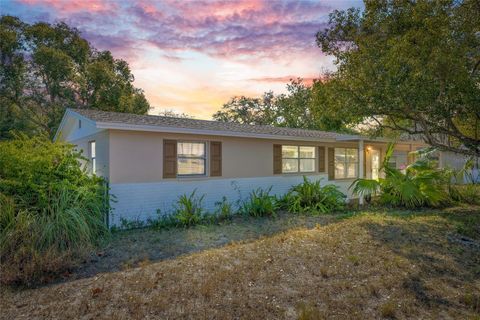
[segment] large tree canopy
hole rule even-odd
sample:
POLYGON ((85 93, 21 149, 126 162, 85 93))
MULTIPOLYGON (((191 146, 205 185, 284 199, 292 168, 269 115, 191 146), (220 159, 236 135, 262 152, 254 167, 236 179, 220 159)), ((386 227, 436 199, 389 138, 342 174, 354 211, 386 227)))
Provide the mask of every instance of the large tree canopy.
POLYGON ((474 156, 480 156, 480 2, 476 0, 455 1, 451 0, 427 1, 365 1, 365 10, 350 9, 345 11, 335 11, 330 16, 330 27, 317 33, 317 42, 323 51, 336 57, 337 70, 332 76, 331 83, 333 98, 329 100, 330 112, 340 119, 344 119, 352 124, 364 122, 375 126, 380 132, 388 130, 422 136, 428 143, 439 148, 474 156))
POLYGON ((58 126, 66 107, 84 108, 144 114, 148 111, 149 105, 142 91, 132 85, 134 78, 126 61, 113 58, 109 51, 98 51, 82 38, 79 31, 63 23, 51 25, 46 23, 27 24, 12 16, 1 16, 0 21, 0 139, 8 137, 11 129, 32 133, 45 132, 52 136, 58 126))
POLYGON ((329 115, 323 108, 326 97, 321 95, 320 92, 324 92, 329 83, 319 81, 315 83, 315 91, 309 86, 305 85, 301 79, 292 80, 287 86, 287 93, 277 95, 272 92, 265 92, 261 98, 253 98, 242 96, 233 98, 227 103, 223 105, 222 109, 214 114, 213 118, 219 121, 232 122, 261 125, 269 125, 283 127, 300 128, 335 131, 351 131, 344 126, 342 120, 337 120, 329 115))

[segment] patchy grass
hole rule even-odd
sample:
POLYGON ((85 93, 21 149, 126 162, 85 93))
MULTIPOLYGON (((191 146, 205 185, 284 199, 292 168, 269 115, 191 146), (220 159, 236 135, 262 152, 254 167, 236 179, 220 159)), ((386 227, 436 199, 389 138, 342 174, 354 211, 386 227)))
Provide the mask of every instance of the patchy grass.
POLYGON ((480 315, 480 249, 476 245, 480 239, 477 232, 480 221, 480 207, 463 207, 441 211, 362 213, 343 219, 327 216, 323 222, 291 220, 287 215, 279 220, 264 220, 265 225, 234 223, 229 225, 165 231, 149 236, 151 231, 133 231, 118 234, 117 245, 127 240, 126 248, 136 242, 150 241, 160 243, 172 236, 175 240, 166 240, 172 249, 170 259, 157 261, 147 255, 140 266, 40 288, 24 290, 2 288, 1 310, 0 319, 63 318, 135 319, 142 318, 226 319, 233 318, 261 319, 392 318, 400 319, 419 318, 436 318, 477 319, 480 315), (229 241, 221 247, 178 256, 199 240, 201 249, 220 245, 216 229, 221 231, 229 241), (262 234, 266 235, 250 241, 236 241, 242 232, 255 238, 262 234), (205 241, 205 234, 211 234, 213 241, 205 241), (468 237, 468 244, 456 240, 468 237), (228 232, 238 231, 237 239, 228 232), (174 248, 175 241, 183 244, 174 248), (469 229, 458 228, 469 224, 469 229), (459 235, 464 229, 468 234, 459 235), (175 233, 183 234, 176 239, 175 233))

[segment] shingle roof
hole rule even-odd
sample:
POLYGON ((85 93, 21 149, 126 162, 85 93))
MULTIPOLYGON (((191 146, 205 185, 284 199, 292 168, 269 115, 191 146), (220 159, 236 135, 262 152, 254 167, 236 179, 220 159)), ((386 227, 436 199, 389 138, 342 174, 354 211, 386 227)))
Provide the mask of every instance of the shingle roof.
POLYGON ((231 132, 248 134, 273 135, 291 137, 318 138, 321 139, 335 139, 345 136, 334 132, 300 129, 294 128, 276 127, 265 125, 252 125, 227 122, 168 117, 151 115, 139 115, 126 113, 110 112, 96 110, 76 109, 70 109, 83 116, 96 122, 115 124, 122 124, 144 126, 152 126, 178 128, 198 130, 203 130, 225 132, 231 132))

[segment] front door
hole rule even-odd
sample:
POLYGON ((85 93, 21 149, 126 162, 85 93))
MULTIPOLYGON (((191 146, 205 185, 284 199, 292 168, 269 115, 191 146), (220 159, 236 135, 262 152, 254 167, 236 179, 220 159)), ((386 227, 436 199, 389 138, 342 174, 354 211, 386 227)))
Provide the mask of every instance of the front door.
POLYGON ((380 154, 379 150, 376 150, 372 149, 371 152, 371 178, 375 180, 378 180, 379 176, 380 162, 380 154))

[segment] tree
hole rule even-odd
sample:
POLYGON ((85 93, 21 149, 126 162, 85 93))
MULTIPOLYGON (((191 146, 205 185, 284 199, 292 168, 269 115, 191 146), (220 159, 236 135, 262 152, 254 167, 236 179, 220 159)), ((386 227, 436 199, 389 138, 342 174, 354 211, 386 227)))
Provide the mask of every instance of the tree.
POLYGON ((181 113, 174 110, 168 109, 164 109, 158 113, 159 116, 175 118, 194 119, 194 117, 188 114, 181 112, 181 113))
MULTIPOLYGON (((299 128, 334 131, 351 131, 343 125, 343 122, 332 117, 323 110, 323 105, 324 98, 319 94, 314 95, 312 87, 305 85, 301 78, 293 79, 287 85, 287 94, 276 95, 272 92, 265 92, 261 98, 237 97, 232 98, 229 102, 223 105, 222 109, 213 115, 214 119, 220 121, 260 125, 269 125, 281 127, 299 128)), ((324 88, 323 82, 317 81, 314 84, 315 92, 318 93, 324 88)))
POLYGON ((277 123, 277 114, 275 102, 276 98, 272 92, 265 92, 261 98, 252 98, 243 96, 233 97, 230 101, 223 105, 222 109, 216 112, 212 117, 217 121, 232 122, 256 125, 271 125, 277 123))
POLYGON ((0 140, 9 137, 9 130, 22 131, 29 134, 46 133, 53 136, 67 107, 86 108, 102 110, 145 114, 150 107, 142 91, 132 85, 134 78, 126 61, 113 58, 109 51, 98 51, 82 38, 78 30, 61 22, 53 25, 41 22, 30 25, 13 16, 1 16, 0 22, 0 140))
POLYGON ((365 1, 365 10, 351 9, 344 11, 334 11, 330 16, 330 26, 317 34, 317 43, 325 53, 336 56, 337 71, 332 75, 332 88, 335 98, 329 101, 328 110, 339 119, 347 119, 352 125, 364 122, 375 126, 378 132, 390 130, 411 135, 420 135, 430 144, 441 149, 473 156, 480 156, 480 21, 478 17, 480 2, 473 0, 458 1, 450 0, 428 1, 405 1, 365 1))

